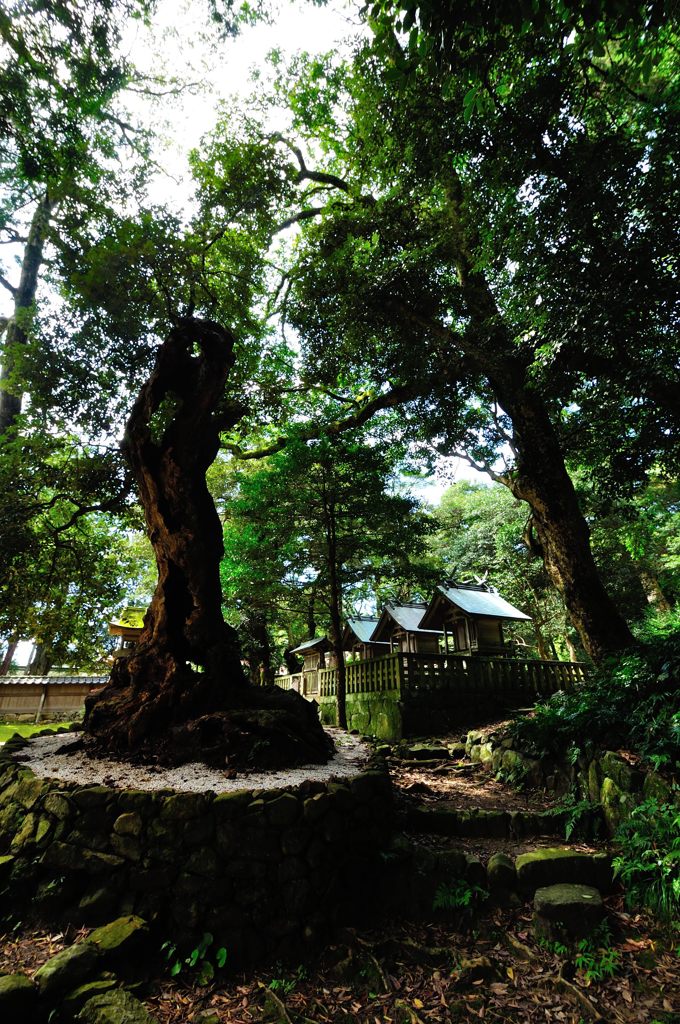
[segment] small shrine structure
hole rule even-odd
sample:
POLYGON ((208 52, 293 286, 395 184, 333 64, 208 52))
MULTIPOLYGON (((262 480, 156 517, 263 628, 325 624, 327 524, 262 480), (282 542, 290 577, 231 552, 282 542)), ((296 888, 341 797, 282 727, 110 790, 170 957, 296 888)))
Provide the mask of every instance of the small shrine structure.
POLYGON ((421 629, 442 631, 443 637, 443 653, 471 654, 493 656, 507 654, 508 648, 503 631, 503 624, 512 621, 530 621, 530 616, 516 608, 506 600, 492 587, 486 584, 458 584, 453 581, 437 587, 420 623, 421 629))
POLYGON ((440 640, 443 636, 443 632, 421 627, 421 621, 427 608, 426 603, 414 602, 399 604, 388 602, 385 606, 370 639, 374 642, 383 642, 389 645, 389 652, 405 652, 425 654, 436 654, 440 652, 440 640))
POLYGON ((355 660, 368 660, 390 652, 389 642, 381 641, 377 642, 370 639, 379 622, 378 618, 367 616, 358 616, 347 620, 343 634, 343 649, 355 660))

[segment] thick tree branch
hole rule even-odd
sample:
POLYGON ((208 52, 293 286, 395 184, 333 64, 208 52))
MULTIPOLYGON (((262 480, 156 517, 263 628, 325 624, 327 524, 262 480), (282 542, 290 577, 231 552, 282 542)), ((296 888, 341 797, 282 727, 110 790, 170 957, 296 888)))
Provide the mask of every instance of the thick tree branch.
POLYGON ((3 274, 0 274, 0 285, 6 289, 15 298, 17 294, 17 288, 10 283, 4 276, 3 274))
POLYGON ((273 228, 272 235, 276 235, 297 223, 322 215, 325 209, 324 207, 316 207, 302 210, 297 213, 285 219, 273 228))
POLYGON ((288 139, 279 133, 275 133, 268 138, 275 143, 280 142, 288 148, 295 156, 300 168, 297 178, 298 183, 307 180, 314 181, 340 190, 346 193, 350 190, 346 181, 338 176, 328 172, 318 171, 308 168, 301 149, 288 139))
MULTIPOLYGON (((295 434, 296 439, 312 440, 325 434, 335 436, 347 430, 356 428, 368 422, 377 412, 397 406, 430 393, 433 385, 428 381, 421 381, 405 385, 396 385, 388 392, 375 396, 353 411, 330 422, 310 424, 306 429, 295 434)), ((284 449, 293 438, 288 435, 281 435, 271 443, 260 448, 247 450, 233 442, 223 441, 223 447, 240 461, 257 460, 270 456, 284 449)))

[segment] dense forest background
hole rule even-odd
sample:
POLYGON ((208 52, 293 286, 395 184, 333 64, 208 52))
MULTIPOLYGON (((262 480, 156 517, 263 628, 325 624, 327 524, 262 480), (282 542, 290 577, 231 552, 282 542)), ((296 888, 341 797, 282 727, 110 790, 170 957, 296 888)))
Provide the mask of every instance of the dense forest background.
MULTIPOLYGON (((325 53, 271 51, 244 93, 220 104, 213 126, 180 169, 168 171, 166 108, 202 88, 190 73, 166 72, 161 51, 153 74, 136 67, 131 39, 153 39, 168 5, 134 0, 54 0, 1 5, 0 89, 6 98, 0 143, 0 330, 0 671, 8 672, 21 640, 35 644, 30 671, 99 669, 111 649, 106 624, 124 606, 150 602, 156 571, 131 475, 118 446, 127 416, 167 332, 193 316, 217 321, 234 332, 235 358, 222 401, 232 420, 208 479, 225 532, 221 572, 225 617, 237 629, 252 676, 281 663, 286 648, 390 599, 425 599, 442 579, 486 580, 533 619, 515 630, 525 656, 583 660, 676 631, 680 577, 677 403, 677 32, 659 3, 537 4, 528 15, 507 5, 381 3, 347 11, 346 39, 325 53), (423 484, 437 469, 441 497, 423 502, 423 484), (446 489, 441 482, 454 464, 460 478, 446 489)), ((245 44, 254 22, 287 14, 217 3, 191 5, 203 60, 214 66, 245 44)), ((173 413, 172 402, 158 410, 151 428, 160 438, 173 413)))

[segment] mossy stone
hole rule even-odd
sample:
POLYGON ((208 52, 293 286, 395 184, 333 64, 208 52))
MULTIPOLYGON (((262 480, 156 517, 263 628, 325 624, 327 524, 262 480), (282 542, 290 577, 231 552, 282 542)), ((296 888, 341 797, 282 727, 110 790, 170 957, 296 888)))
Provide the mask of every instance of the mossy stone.
POLYGON ((332 807, 332 799, 328 793, 319 793, 305 800, 303 806, 304 819, 312 823, 321 819, 332 807))
POLYGON ((600 801, 602 808, 602 813, 609 833, 613 835, 621 823, 628 818, 635 806, 635 800, 631 794, 622 790, 612 778, 607 776, 603 780, 600 792, 600 801))
POLYGON ((106 809, 113 796, 113 792, 105 786, 89 786, 73 790, 71 798, 76 806, 80 811, 92 811, 96 810, 101 811, 106 809))
POLYGON ((27 810, 30 810, 36 803, 40 797, 44 795, 45 789, 44 783, 40 780, 35 778, 31 773, 30 777, 23 777, 16 783, 12 794, 12 798, 14 802, 18 803, 27 810))
POLYGON ((149 927, 143 918, 133 915, 125 915, 93 931, 84 942, 94 947, 105 960, 115 960, 124 959, 138 952, 146 943, 149 937, 149 927))
POLYGON ((611 868, 609 858, 603 854, 589 854, 567 848, 548 848, 531 851, 516 858, 515 864, 520 888, 534 892, 537 888, 563 883, 590 885, 602 889, 608 889, 611 884, 611 868))
POLYGON ((600 768, 603 776, 612 779, 620 790, 626 793, 632 793, 639 792, 643 787, 644 776, 641 771, 630 766, 623 758, 611 751, 606 751, 600 759, 600 768))
POLYGON ((207 795, 200 793, 179 793, 165 798, 162 802, 160 816, 162 820, 175 822, 188 820, 200 817, 207 812, 211 802, 207 795))
POLYGON ((118 986, 119 982, 113 977, 101 978, 85 983, 66 995, 62 1000, 61 1005, 67 1019, 73 1018, 80 1010, 88 1000, 99 994, 110 991, 118 986))
POLYGON ((563 941, 583 938, 591 934, 604 918, 604 906, 600 892, 594 887, 583 885, 563 883, 540 888, 535 892, 533 930, 536 937, 554 941, 563 941))
POLYGON ((643 792, 645 799, 654 799, 661 803, 665 803, 670 801, 672 792, 670 783, 657 773, 651 772, 646 775, 643 786, 643 792))
POLYGON ((281 848, 284 856, 293 856, 300 855, 307 848, 312 836, 312 832, 310 828, 302 826, 292 826, 284 831, 281 838, 281 848))
POLYGON ((0 855, 0 880, 4 881, 10 874, 16 859, 14 855, 8 854, 0 855))
POLYGON ((32 1021, 38 1000, 38 992, 33 982, 26 976, 22 974, 12 974, 0 977, 0 1018, 4 1021, 32 1021))
POLYGON ((442 744, 436 744, 423 742, 408 745, 406 757, 418 760, 449 760, 449 751, 448 747, 442 744))
POLYGON ((49 960, 36 971, 34 978, 42 997, 51 999, 75 988, 87 979, 93 972, 98 964, 99 954, 96 946, 89 942, 83 942, 64 949, 49 960))
POLYGON ((75 1019, 80 1024, 156 1024, 154 1020, 139 1000, 129 992, 124 989, 119 988, 93 996, 85 1003, 75 1019))
POLYGON ((489 888, 493 891, 503 890, 507 891, 511 891, 515 889, 517 885, 517 875, 514 862, 508 855, 501 852, 493 855, 489 858, 486 869, 489 888))
POLYGON ((113 832, 120 836, 126 836, 139 837, 143 829, 143 821, 140 815, 135 812, 126 812, 119 815, 114 822, 113 827, 113 832))
POLYGON ((34 833, 38 820, 37 815, 29 812, 25 815, 22 823, 19 829, 15 834, 10 844, 10 850, 15 853, 21 852, 22 848, 33 843, 34 833))
POLYGON ((493 759, 494 747, 492 742, 488 741, 481 744, 479 748, 479 761, 486 769, 491 769, 493 764, 493 759))
POLYGON ((283 827, 291 825, 296 821, 300 814, 300 803, 296 797, 290 792, 284 792, 276 798, 266 802, 265 808, 268 821, 275 827, 283 827))
POLYGON ((115 854, 129 861, 136 863, 140 861, 142 857, 142 849, 140 843, 137 838, 126 835, 118 835, 114 834, 111 838, 111 848, 115 854))
POLYGON ((238 791, 221 793, 216 796, 213 803, 214 812, 218 820, 232 820, 241 816, 252 799, 252 795, 249 791, 240 790, 238 791))
POLYGON ((82 913, 84 918, 89 921, 95 920, 100 920, 113 912, 116 904, 116 894, 108 887, 99 887, 86 893, 81 898, 78 904, 78 908, 82 913))
POLYGON ((43 809, 58 820, 67 820, 72 811, 72 805, 67 797, 59 793, 53 792, 48 793, 43 802, 43 809))
POLYGON ((220 875, 221 867, 221 863, 215 851, 209 847, 202 847, 191 854, 185 864, 185 869, 187 872, 207 878, 214 878, 220 875))

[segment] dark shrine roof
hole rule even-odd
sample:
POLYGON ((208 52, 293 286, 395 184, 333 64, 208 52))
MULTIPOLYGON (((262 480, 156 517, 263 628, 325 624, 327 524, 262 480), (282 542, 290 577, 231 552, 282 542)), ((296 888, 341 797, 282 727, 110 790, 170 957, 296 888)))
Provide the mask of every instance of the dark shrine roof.
POLYGON ((375 641, 389 637, 393 631, 395 624, 406 632, 429 635, 433 634, 440 635, 440 631, 421 628, 420 623, 427 606, 420 602, 412 602, 399 605, 389 602, 385 606, 376 627, 371 635, 371 639, 375 641))
POLYGON ((326 636, 322 637, 317 637, 304 642, 291 650, 291 653, 304 653, 312 650, 325 651, 330 650, 330 644, 326 636))
POLYGON ((367 643, 371 642, 371 636, 377 625, 379 620, 375 617, 363 616, 347 619, 346 627, 347 639, 352 640, 348 633, 352 633, 357 640, 362 643, 367 643))
POLYGON ((491 588, 484 584, 477 585, 465 584, 445 584, 438 587, 421 621, 423 627, 432 628, 442 623, 445 605, 449 604, 471 616, 522 621, 530 621, 531 617, 516 608, 491 588))

